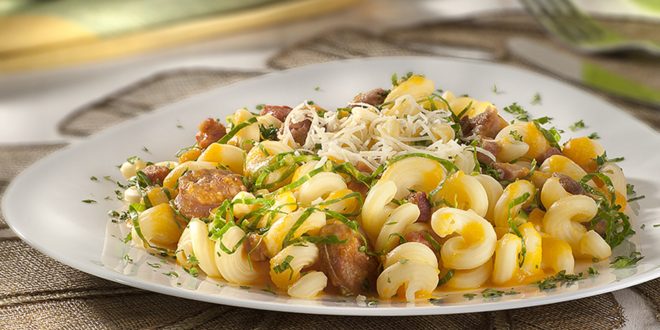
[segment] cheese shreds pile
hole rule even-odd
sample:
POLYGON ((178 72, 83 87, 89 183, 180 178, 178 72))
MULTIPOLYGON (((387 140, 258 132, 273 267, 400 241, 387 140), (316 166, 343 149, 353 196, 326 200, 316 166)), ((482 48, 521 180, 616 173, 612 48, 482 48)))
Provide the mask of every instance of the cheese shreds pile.
POLYGON ((320 156, 350 162, 357 166, 361 163, 373 170, 389 159, 402 154, 415 153, 424 153, 444 159, 471 162, 472 154, 465 146, 461 146, 453 139, 454 135, 448 119, 452 114, 445 110, 430 111, 425 109, 408 96, 404 96, 397 99, 392 107, 380 110, 371 105, 363 103, 350 103, 350 115, 340 118, 340 111, 328 111, 319 115, 316 107, 309 102, 304 102, 294 108, 286 119, 278 137, 282 141, 291 146, 297 146, 289 129, 290 125, 307 120, 311 120, 311 126, 305 142, 300 148, 316 153, 320 156))

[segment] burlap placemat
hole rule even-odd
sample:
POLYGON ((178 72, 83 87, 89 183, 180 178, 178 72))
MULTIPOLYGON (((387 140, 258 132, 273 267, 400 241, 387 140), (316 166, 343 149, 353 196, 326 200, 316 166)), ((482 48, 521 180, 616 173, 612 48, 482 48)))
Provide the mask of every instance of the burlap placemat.
MULTIPOLYGON (((493 328, 550 329, 619 328, 626 322, 621 308, 611 293, 553 305, 497 312, 437 316, 372 318, 289 314, 215 305, 161 295, 109 282, 80 272, 46 257, 16 238, 0 239, 0 328, 149 328, 158 327, 175 329, 190 328, 338 328, 342 329, 383 328, 456 328, 470 329, 493 328)), ((505 38, 517 35, 546 39, 536 24, 519 14, 454 22, 447 22, 391 31, 378 36, 357 30, 332 31, 283 51, 268 61, 271 67, 281 69, 319 62, 357 57, 389 55, 416 55, 424 52, 407 49, 405 44, 414 41, 479 47, 493 52, 501 61, 522 65, 508 55, 504 43, 505 38)), ((199 92, 260 74, 256 72, 234 72, 200 69, 164 73, 120 90, 109 97, 75 113, 60 125, 61 132, 73 136, 85 136, 132 117, 199 92)), ((63 145, 37 145, 18 147, 0 147, 0 195, 8 182, 21 170, 34 161, 57 149, 63 145)), ((632 113, 655 127, 660 129, 660 118, 652 109, 615 100, 632 113)), ((660 312, 660 281, 656 280, 635 287, 660 312)), ((0 216, 0 229, 6 227, 0 216)), ((597 59, 616 63, 614 59, 597 59)))

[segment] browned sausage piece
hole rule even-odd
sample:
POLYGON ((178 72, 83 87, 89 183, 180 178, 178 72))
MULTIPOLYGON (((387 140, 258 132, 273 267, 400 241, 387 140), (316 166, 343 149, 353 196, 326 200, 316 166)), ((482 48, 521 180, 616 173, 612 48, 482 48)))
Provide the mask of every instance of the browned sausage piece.
POLYGON ((311 126, 311 121, 308 119, 303 120, 303 121, 295 123, 291 123, 289 126, 290 131, 293 137, 294 141, 300 145, 304 145, 309 131, 311 126))
POLYGON ((367 92, 356 95, 353 100, 354 103, 364 103, 369 104, 373 106, 377 106, 382 104, 386 98, 389 93, 390 92, 381 88, 377 88, 367 92))
MULTIPOLYGON (((501 147, 495 140, 489 139, 482 139, 480 144, 482 148, 490 152, 496 157, 500 151, 501 147)), ((477 160, 483 164, 490 165, 495 162, 493 159, 483 154, 484 153, 477 152, 477 160)))
POLYGON ((460 119, 460 123, 462 130, 464 136, 471 136, 473 133, 479 136, 492 139, 496 136, 498 132, 509 124, 498 114, 496 109, 490 107, 483 112, 471 118, 465 116, 460 119))
POLYGON ((420 214, 417 220, 419 222, 426 222, 430 221, 432 212, 430 203, 425 192, 413 192, 408 196, 407 200, 412 203, 418 206, 420 214))
POLYGON ((600 219, 594 224, 593 229, 594 231, 604 238, 606 234, 607 223, 606 220, 600 219))
POLYGON ((198 217, 208 217, 211 210, 217 207, 226 199, 231 199, 241 191, 246 191, 240 176, 229 171, 217 169, 202 169, 187 172, 179 178, 178 183, 179 192, 175 199, 175 203, 180 213, 189 218, 198 217))
POLYGON ((433 251, 438 252, 440 251, 436 251, 434 246, 427 240, 426 236, 431 234, 425 231, 412 231, 407 233, 404 237, 407 242, 417 242, 425 245, 431 249, 433 251))
POLYGON ((521 179, 525 177, 529 174, 530 170, 526 167, 520 165, 507 163, 496 163, 498 162, 492 164, 493 168, 496 169, 499 174, 501 180, 509 181, 513 181, 517 179, 521 179))
POLYGON ((246 238, 244 242, 245 242, 244 247, 245 251, 248 255, 251 260, 259 262, 268 260, 267 252, 265 244, 262 243, 262 236, 255 233, 249 233, 246 238))
POLYGON ((582 186, 576 181, 570 177, 566 175, 559 173, 554 173, 553 176, 559 178, 559 182, 565 190, 571 194, 575 195, 586 194, 586 193, 582 186))
POLYGON ((346 240, 346 243, 336 244, 319 244, 320 256, 320 266, 322 270, 329 278, 332 286, 338 288, 343 295, 356 295, 365 290, 365 284, 368 284, 369 275, 375 271, 376 264, 374 259, 366 254, 359 251, 360 246, 364 245, 358 234, 353 231, 346 225, 340 222, 336 222, 322 227, 319 236, 325 236, 336 235, 339 240, 346 240))
POLYGON ((537 158, 537 162, 541 163, 547 159, 548 158, 554 155, 562 155, 562 153, 559 149, 555 147, 552 147, 547 150, 546 151, 541 157, 537 158))
POLYGON ((157 165, 150 165, 141 170, 147 177, 153 185, 162 185, 164 178, 169 174, 170 170, 167 166, 157 165))
POLYGON ((367 185, 359 181, 355 180, 352 180, 347 183, 347 188, 355 192, 359 192, 362 196, 363 200, 365 199, 367 194, 368 194, 369 188, 367 185))
POLYGON ((207 147, 211 144, 219 140, 226 134, 226 130, 225 126, 220 123, 215 119, 211 118, 208 118, 201 122, 198 128, 199 130, 196 135, 196 138, 198 146, 203 149, 207 147))
POLYGON ((276 118, 282 122, 284 122, 289 113, 291 112, 292 108, 288 106, 287 106, 265 105, 259 114, 264 115, 269 114, 276 118))

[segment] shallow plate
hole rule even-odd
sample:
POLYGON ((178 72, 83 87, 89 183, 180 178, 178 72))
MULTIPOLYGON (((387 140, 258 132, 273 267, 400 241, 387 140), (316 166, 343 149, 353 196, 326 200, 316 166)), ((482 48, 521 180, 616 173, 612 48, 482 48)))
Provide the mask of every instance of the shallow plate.
POLYGON ((660 223, 660 134, 600 99, 557 80, 527 71, 499 64, 421 57, 393 57, 362 59, 314 65, 270 74, 205 93, 110 129, 45 158, 19 175, 8 188, 2 205, 8 224, 25 241, 42 252, 72 267, 109 280, 144 289, 180 297, 229 305, 290 312, 350 315, 409 315, 475 312, 533 306, 581 298, 625 288, 660 276, 660 229, 653 226, 660 223), (646 198, 630 206, 637 236, 614 250, 615 255, 626 255, 633 250, 639 250, 645 257, 636 267, 619 270, 609 269, 607 261, 597 264, 600 274, 570 286, 548 291, 539 291, 535 285, 514 288, 517 294, 490 299, 478 295, 472 299, 464 298, 463 293, 436 293, 435 298, 413 304, 367 301, 340 297, 325 297, 315 300, 303 300, 274 295, 266 290, 228 285, 208 279, 191 277, 179 267, 121 242, 126 233, 119 225, 109 222, 107 211, 122 206, 114 197, 115 185, 101 178, 105 176, 119 177, 116 165, 132 154, 151 160, 172 159, 178 148, 192 144, 197 123, 207 116, 223 118, 237 108, 265 103, 295 105, 308 98, 327 108, 343 106, 357 92, 388 85, 393 72, 404 73, 410 71, 423 73, 436 82, 436 87, 494 102, 500 108, 516 101, 536 116, 548 115, 555 118, 554 124, 564 128, 582 118, 588 127, 580 133, 598 132, 610 156, 626 156, 622 165, 628 178, 646 198), (532 105, 532 98, 538 92, 542 96, 542 104, 532 105), (86 199, 95 199, 95 204, 81 203, 86 199), (99 177, 99 182, 91 181, 90 176, 99 177))

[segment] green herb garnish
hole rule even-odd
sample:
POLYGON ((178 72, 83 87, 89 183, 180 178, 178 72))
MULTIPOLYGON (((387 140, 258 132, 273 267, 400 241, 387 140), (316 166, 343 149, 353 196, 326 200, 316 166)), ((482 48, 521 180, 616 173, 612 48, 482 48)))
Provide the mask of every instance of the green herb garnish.
POLYGON ((635 265, 641 260, 644 258, 641 254, 640 252, 633 252, 628 256, 617 256, 614 261, 610 262, 611 267, 617 269, 627 268, 631 267, 635 265))
POLYGON ((82 200, 82 202, 88 204, 93 204, 98 202, 96 200, 88 199, 84 199, 86 200, 82 200))
POLYGON ((586 128, 586 126, 583 120, 580 120, 576 122, 569 126, 569 129, 574 132, 579 130, 582 129, 586 128))
POLYGON ((504 108, 503 110, 515 116, 517 120, 524 121, 529 121, 530 117, 528 112, 521 107, 521 106, 514 102, 514 103, 504 108))
POLYGON ((472 299, 477 296, 477 294, 473 293, 467 293, 463 295, 463 297, 469 300, 473 300, 472 299))
POLYGON ((537 283, 540 290, 548 290, 556 288, 563 285, 568 286, 581 279, 583 279, 583 273, 575 274, 566 274, 566 270, 562 270, 555 275, 547 278, 537 283))

